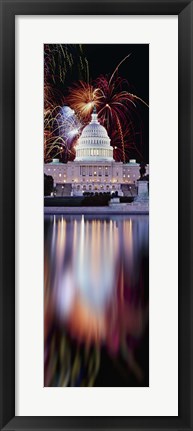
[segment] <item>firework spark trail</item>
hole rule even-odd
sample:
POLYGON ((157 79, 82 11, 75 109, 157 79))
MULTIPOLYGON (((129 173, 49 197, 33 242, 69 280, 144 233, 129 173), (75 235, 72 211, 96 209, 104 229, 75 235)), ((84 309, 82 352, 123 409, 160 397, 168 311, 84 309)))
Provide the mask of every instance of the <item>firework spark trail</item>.
MULTIPOLYGON (((121 65, 125 60, 131 56, 131 53, 129 54, 122 59, 115 69, 111 76, 109 81, 109 85, 110 85, 113 78, 116 72, 118 72, 118 70, 121 65)), ((143 99, 136 95, 131 93, 128 93, 131 97, 140 101, 148 107, 150 106, 143 100, 143 99)))
POLYGON ((74 69, 79 71, 80 75, 80 78, 86 80, 88 83, 89 77, 89 67, 87 59, 84 55, 83 50, 81 45, 71 44, 66 45, 58 44, 46 44, 44 51, 44 62, 45 78, 47 82, 53 82, 54 84, 58 81, 64 84, 68 74, 72 73, 74 69))
MULTIPOLYGON (((99 116, 102 120, 107 129, 112 141, 113 141, 113 135, 114 123, 116 123, 118 128, 119 138, 122 147, 123 155, 123 162, 127 161, 126 160, 125 153, 125 144, 126 136, 128 139, 128 134, 124 132, 124 128, 127 131, 128 120, 131 114, 132 110, 136 108, 136 106, 129 92, 120 88, 125 84, 125 80, 115 76, 113 73, 109 82, 108 77, 101 76, 96 80, 96 84, 102 95, 100 108, 99 109, 99 116)), ((115 142, 112 143, 115 145, 115 142)))
POLYGON ((123 161, 125 164, 125 150, 124 139, 122 130, 121 126, 120 121, 117 114, 116 113, 116 118, 119 131, 121 137, 121 141, 123 153, 123 161))
POLYGON ((131 53, 129 54, 122 59, 115 69, 111 76, 109 81, 109 85, 110 85, 113 78, 115 74, 118 70, 121 65, 125 60, 131 56, 131 53))
POLYGON ((99 105, 99 102, 102 96, 100 91, 98 88, 94 88, 94 86, 85 82, 79 81, 79 82, 74 84, 74 86, 69 88, 69 95, 65 98, 65 102, 73 109, 75 110, 79 117, 86 121, 90 120, 90 116, 95 105, 97 109, 99 105))
POLYGON ((55 157, 63 151, 65 150, 67 154, 73 154, 71 148, 77 139, 82 129, 83 125, 78 119, 73 110, 67 106, 56 106, 46 114, 44 120, 44 156, 46 161, 49 161, 54 152, 55 157))

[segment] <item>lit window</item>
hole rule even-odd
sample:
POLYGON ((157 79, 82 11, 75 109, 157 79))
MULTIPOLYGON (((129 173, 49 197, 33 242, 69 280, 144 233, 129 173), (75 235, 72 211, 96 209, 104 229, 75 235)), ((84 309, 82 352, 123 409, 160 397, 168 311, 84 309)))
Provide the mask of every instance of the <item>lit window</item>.
POLYGON ((131 175, 128 175, 128 179, 130 176, 131 175))
POLYGON ((62 174, 60 172, 59 176, 60 178, 62 174))

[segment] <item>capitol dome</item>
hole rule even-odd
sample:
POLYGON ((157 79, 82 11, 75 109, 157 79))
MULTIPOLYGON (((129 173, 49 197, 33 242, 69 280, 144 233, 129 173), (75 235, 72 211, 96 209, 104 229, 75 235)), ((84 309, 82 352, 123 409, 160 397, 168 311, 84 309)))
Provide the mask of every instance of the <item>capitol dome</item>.
POLYGON ((110 139, 105 128, 99 123, 96 108, 94 108, 91 121, 83 130, 81 135, 78 141, 78 144, 76 148, 76 156, 75 161, 113 161, 113 148, 110 144, 110 139))

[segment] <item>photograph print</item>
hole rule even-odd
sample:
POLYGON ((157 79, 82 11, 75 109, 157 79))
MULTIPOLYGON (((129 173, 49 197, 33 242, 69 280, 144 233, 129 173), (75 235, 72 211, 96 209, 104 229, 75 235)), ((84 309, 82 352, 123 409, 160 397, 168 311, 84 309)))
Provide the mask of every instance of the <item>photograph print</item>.
POLYGON ((149 44, 44 44, 44 149, 44 234, 44 387, 149 387, 149 381, 149 44))

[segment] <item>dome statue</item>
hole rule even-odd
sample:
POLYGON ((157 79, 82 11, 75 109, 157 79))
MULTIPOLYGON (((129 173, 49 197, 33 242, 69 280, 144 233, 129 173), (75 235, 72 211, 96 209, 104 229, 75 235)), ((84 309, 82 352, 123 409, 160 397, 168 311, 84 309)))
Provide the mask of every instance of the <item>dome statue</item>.
POLYGON ((79 139, 78 144, 76 148, 76 156, 75 161, 89 161, 93 162, 100 161, 113 161, 113 148, 110 144, 110 139, 104 126, 101 125, 98 119, 97 110, 96 112, 96 107, 94 107, 90 123, 86 126, 85 126, 79 139))

